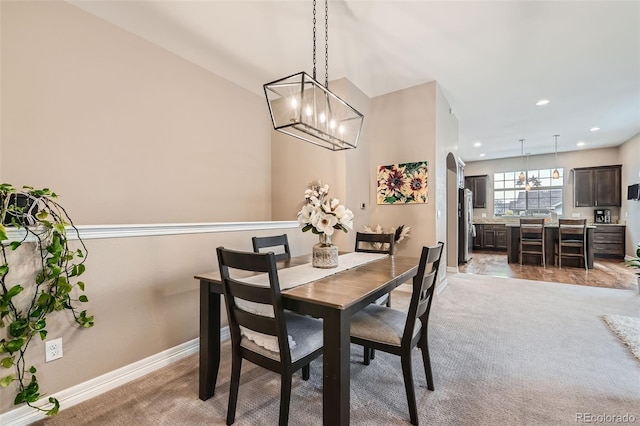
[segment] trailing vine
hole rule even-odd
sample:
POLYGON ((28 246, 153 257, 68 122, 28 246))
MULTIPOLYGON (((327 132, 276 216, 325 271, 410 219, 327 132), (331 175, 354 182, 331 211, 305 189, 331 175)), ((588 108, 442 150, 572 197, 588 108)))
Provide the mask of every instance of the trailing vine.
POLYGON ((50 416, 57 414, 60 407, 59 400, 50 396, 44 406, 36 405, 41 395, 34 365, 27 367, 25 355, 34 338, 47 339, 47 320, 52 313, 65 310, 71 312, 76 323, 83 328, 93 327, 93 316, 88 316, 87 312, 76 308, 77 304, 88 302, 86 295, 82 294, 75 298, 71 295, 84 292, 85 284, 78 279, 85 271, 86 247, 78 235, 79 248, 74 250, 68 245, 67 228, 78 231, 62 206, 55 201, 57 195, 48 188, 36 189, 26 186, 19 190, 8 184, 0 184, 0 327, 6 328, 0 343, 0 387, 7 388, 13 383, 17 383, 17 391, 14 401, 14 405, 25 404, 50 416), (36 270, 32 282, 19 282, 24 278, 11 273, 14 266, 27 256, 35 256, 36 270), (13 370, 13 374, 3 375, 5 370, 13 370), (9 226, 15 228, 14 232, 8 233, 9 226), (20 237, 11 239, 9 235, 20 237))

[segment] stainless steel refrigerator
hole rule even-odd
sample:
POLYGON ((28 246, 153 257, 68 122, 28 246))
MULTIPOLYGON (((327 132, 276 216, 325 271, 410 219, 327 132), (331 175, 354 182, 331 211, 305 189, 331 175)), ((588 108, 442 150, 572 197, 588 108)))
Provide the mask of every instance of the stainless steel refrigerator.
POLYGON ((458 204, 458 234, 459 238, 458 249, 458 264, 466 263, 471 259, 471 255, 473 244, 473 212, 472 191, 468 189, 459 189, 458 204))

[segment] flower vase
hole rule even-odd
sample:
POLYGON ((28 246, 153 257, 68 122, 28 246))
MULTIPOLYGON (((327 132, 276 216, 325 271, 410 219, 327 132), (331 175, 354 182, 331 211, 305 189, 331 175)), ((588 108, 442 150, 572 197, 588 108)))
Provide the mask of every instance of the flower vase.
POLYGON ((338 266, 338 247, 330 242, 332 237, 322 232, 319 236, 319 242, 313 246, 312 255, 312 266, 318 268, 322 268, 326 269, 335 268, 338 266))

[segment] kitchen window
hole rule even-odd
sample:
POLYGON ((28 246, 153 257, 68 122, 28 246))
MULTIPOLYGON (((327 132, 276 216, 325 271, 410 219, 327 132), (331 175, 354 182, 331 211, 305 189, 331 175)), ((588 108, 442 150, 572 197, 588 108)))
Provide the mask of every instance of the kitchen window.
POLYGON ((553 178, 553 169, 530 170, 526 172, 519 171, 494 173, 494 216, 549 216, 554 213, 561 217, 563 206, 563 196, 564 174, 562 168, 557 168, 559 175, 558 179, 553 178), (520 180, 520 173, 524 173, 524 180, 520 180), (527 192, 525 187, 528 182, 530 188, 527 192))

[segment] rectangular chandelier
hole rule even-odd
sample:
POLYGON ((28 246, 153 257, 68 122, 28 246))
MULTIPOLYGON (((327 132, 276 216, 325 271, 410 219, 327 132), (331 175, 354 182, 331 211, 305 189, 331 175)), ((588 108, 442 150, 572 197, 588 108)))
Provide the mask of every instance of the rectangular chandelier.
POLYGON ((273 124, 275 130, 333 151, 356 148, 362 127, 364 116, 306 73, 301 72, 263 85, 273 124))

